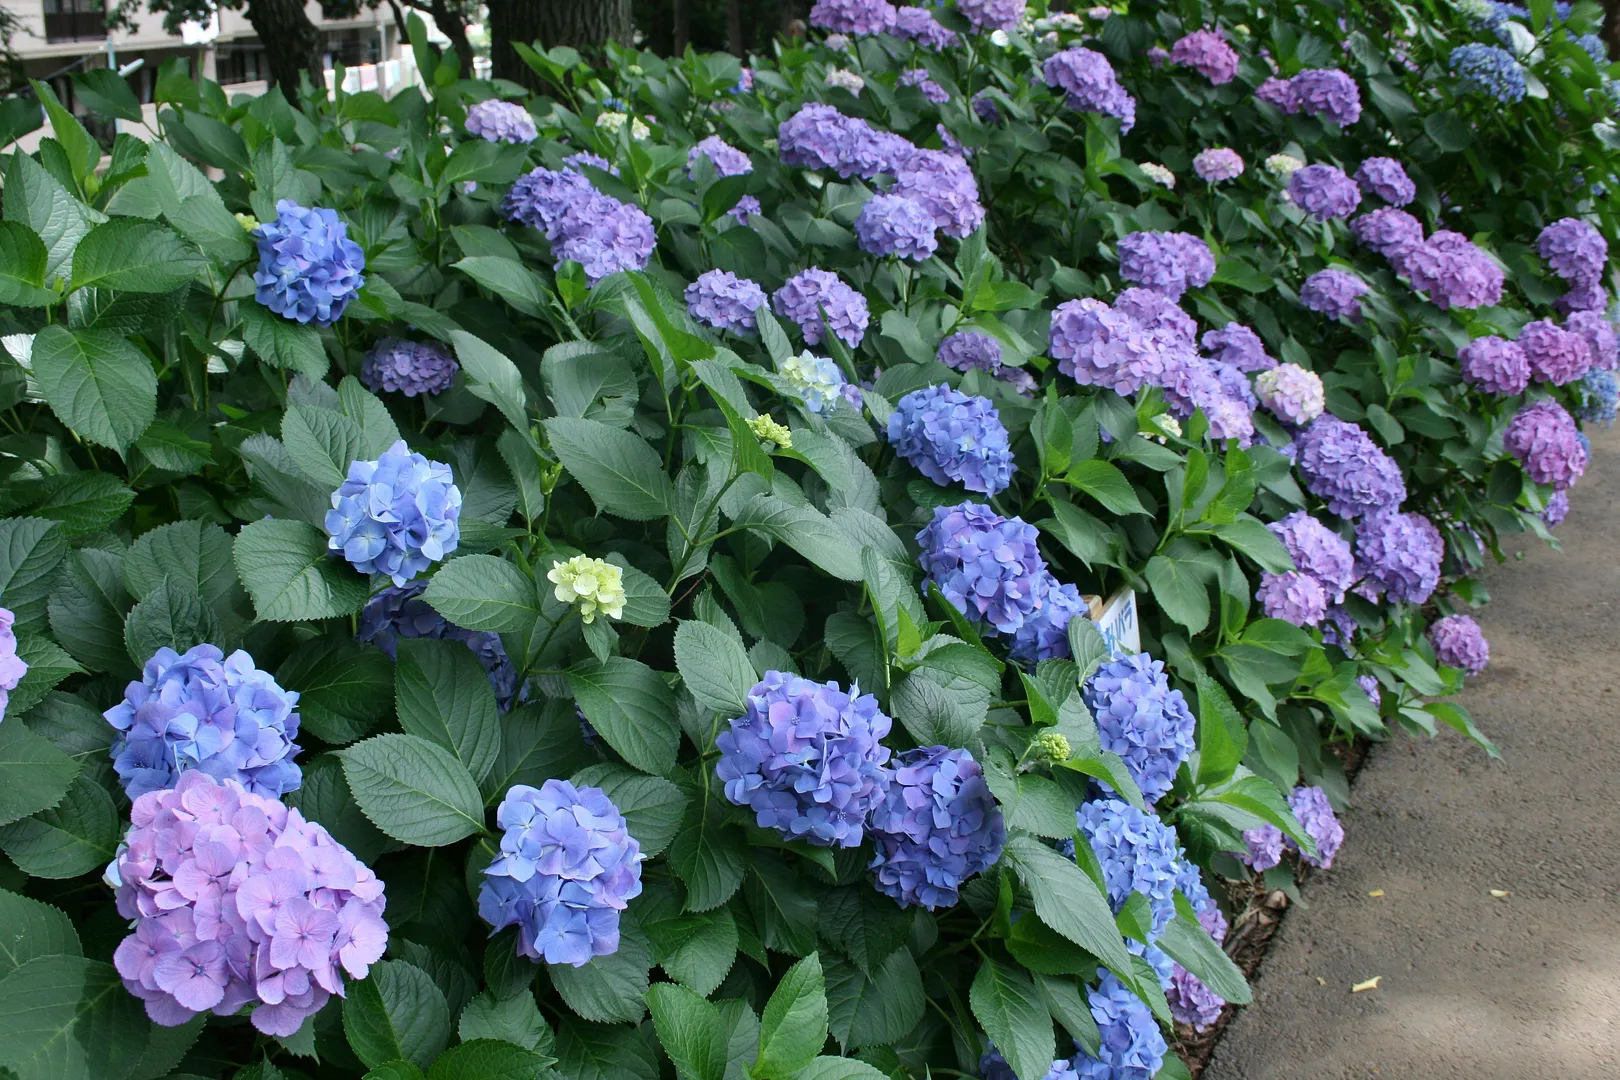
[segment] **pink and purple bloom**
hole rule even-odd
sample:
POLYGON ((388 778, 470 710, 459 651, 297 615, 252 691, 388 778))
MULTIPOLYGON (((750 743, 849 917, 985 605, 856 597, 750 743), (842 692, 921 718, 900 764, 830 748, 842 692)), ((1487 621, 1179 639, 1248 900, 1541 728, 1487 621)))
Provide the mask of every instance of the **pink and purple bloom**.
POLYGON ((520 104, 491 99, 474 104, 467 111, 465 125, 468 132, 487 141, 520 144, 532 143, 537 137, 537 127, 528 110, 520 104))
POLYGON ((1468 675, 1478 675, 1489 663, 1489 645, 1476 621, 1467 614, 1453 614, 1438 620, 1426 632, 1438 662, 1463 670, 1468 675))
POLYGON ((1222 85, 1233 80, 1239 64, 1239 56, 1217 31, 1205 28, 1188 34, 1175 42, 1170 51, 1170 62, 1190 67, 1206 77, 1213 85, 1222 85))
POLYGON ((756 328, 755 312, 766 304, 765 292, 757 283, 724 270, 713 269, 699 276, 685 291, 684 296, 689 312, 698 322, 715 329, 740 333, 752 331, 756 328))

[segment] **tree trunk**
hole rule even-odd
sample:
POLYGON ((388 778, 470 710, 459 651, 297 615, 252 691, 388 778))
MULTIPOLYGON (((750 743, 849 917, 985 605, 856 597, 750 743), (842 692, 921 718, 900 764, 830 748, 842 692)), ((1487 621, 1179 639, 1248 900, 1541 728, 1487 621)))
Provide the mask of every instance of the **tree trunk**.
POLYGON ((690 40, 690 7, 689 0, 672 0, 672 57, 683 57, 690 40))
POLYGON ((297 105, 301 73, 308 72, 317 90, 324 89, 323 54, 324 37, 306 15, 303 0, 251 0, 245 14, 263 46, 272 81, 293 105, 297 105))
POLYGON ((1603 0, 1604 18, 1602 29, 1602 36, 1608 47, 1608 55, 1611 62, 1620 57, 1620 0, 1603 0))
POLYGON ((564 44, 587 52, 598 49, 609 40, 629 45, 632 39, 631 0, 490 0, 488 6, 493 75, 538 89, 538 79, 512 47, 514 42, 534 45, 537 41, 542 50, 564 44))
POLYGON ((460 61, 461 77, 471 79, 474 75, 474 53, 466 32, 466 27, 458 8, 453 8, 444 0, 432 0, 430 12, 438 29, 448 37, 453 49, 460 61))
POLYGON ((742 21, 741 0, 728 0, 726 22, 728 51, 740 58, 745 56, 745 46, 742 21))

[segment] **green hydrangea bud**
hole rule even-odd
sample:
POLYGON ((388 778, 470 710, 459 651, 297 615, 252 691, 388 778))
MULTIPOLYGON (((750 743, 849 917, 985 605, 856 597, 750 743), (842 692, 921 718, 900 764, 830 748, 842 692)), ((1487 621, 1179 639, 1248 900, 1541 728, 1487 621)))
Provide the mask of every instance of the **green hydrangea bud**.
POLYGON ((755 436, 763 442, 770 443, 781 449, 792 449, 792 435, 788 428, 767 415, 762 415, 748 421, 748 426, 755 436))
POLYGON ((256 217, 250 214, 238 213, 233 216, 242 227, 246 231, 250 232, 259 227, 260 223, 256 217))
POLYGON ((1067 762, 1072 755, 1072 748, 1066 737, 1060 733, 1052 730, 1044 730, 1033 739, 1032 748, 1034 756, 1054 764, 1067 762))

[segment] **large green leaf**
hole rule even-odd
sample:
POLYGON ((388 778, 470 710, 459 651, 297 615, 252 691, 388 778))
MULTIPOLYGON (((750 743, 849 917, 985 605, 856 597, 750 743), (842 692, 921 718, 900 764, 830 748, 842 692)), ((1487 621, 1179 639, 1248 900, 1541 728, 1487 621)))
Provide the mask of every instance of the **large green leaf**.
POLYGON ((553 1033, 540 1013, 532 994, 520 994, 504 998, 500 997, 492 990, 486 990, 469 1001, 458 1018, 458 1034, 463 1041, 482 1039, 499 1039, 528 1049, 549 1058, 555 1050, 553 1033))
POLYGON ((970 988, 970 1003, 974 1016, 1020 1080, 1039 1080, 1046 1075, 1054 1059, 1056 1047, 1052 1022, 1044 1000, 1029 976, 1017 968, 985 958, 970 988))
POLYGON ((647 1000, 660 1044, 669 1056, 681 1080, 724 1080, 728 1057, 728 1033, 724 1028, 718 1008, 691 990, 669 983, 660 983, 648 989, 647 1000))
POLYGON ((206 262, 199 252, 166 227, 150 222, 127 218, 115 218, 90 230, 80 243, 74 257, 72 289, 95 287, 138 293, 161 293, 173 291, 190 282, 206 262))
POLYGON ((60 326, 48 326, 35 336, 31 360, 41 393, 60 420, 86 439, 125 452, 143 433, 156 415, 157 380, 150 360, 123 337, 99 331, 72 331, 60 326))
POLYGON ((197 244, 200 249, 223 265, 243 262, 252 256, 253 245, 248 233, 227 209, 220 195, 199 169, 161 140, 150 143, 146 158, 148 181, 164 216, 183 235, 197 244))
POLYGON ((784 1080, 811 1063, 825 1044, 828 1034, 828 1008, 823 971, 818 954, 813 953, 791 967, 783 976, 767 1002, 761 1017, 759 1055, 751 1074, 761 1080, 784 1080))
POLYGON ((831 1033, 846 1051, 854 1047, 877 1046, 899 1041, 917 1025, 923 1016, 926 1004, 922 978, 914 958, 907 949, 894 951, 883 964, 869 975, 852 963, 836 957, 829 958, 825 971, 831 1033))
POLYGON ((507 560, 489 555, 468 555, 448 561, 435 573, 422 598, 448 620, 468 630, 514 633, 529 629, 542 614, 535 582, 507 560))
POLYGON ((58 804, 68 791, 80 768, 79 763, 18 721, 8 724, 0 723, 0 825, 7 825, 58 804))
POLYGON ((463 1043, 444 1052, 427 1072, 427 1080, 539 1080, 548 1073, 551 1060, 530 1050, 502 1040, 482 1038, 463 1043))
POLYGON ((527 397, 521 374, 509 358, 479 338, 458 329, 450 335, 466 378, 468 390, 475 396, 494 405, 517 431, 530 440, 526 401, 527 397))
POLYGON ((98 1080, 126 1076, 145 1051, 150 1026, 138 1000, 129 995, 112 965, 74 955, 59 954, 35 957, 0 980, 0 1062, 20 1080, 98 1080))
POLYGON ((46 274, 67 279, 71 274, 74 249, 95 223, 105 221, 105 217, 82 203, 29 154, 11 153, 9 157, 3 195, 4 218, 29 226, 40 238, 48 251, 46 274))
POLYGON ((0 304, 24 307, 45 307, 57 302, 57 293, 44 288, 49 253, 40 237, 27 225, 19 221, 0 221, 0 304))
POLYGON ((498 802, 512 785, 521 784, 538 787, 547 779, 571 774, 596 757, 586 749, 577 715, 571 702, 549 699, 543 704, 520 706, 507 713, 501 720, 502 743, 494 765, 480 785, 487 804, 498 802))
POLYGON ((131 603, 125 590, 119 557, 115 553, 87 547, 73 553, 67 562, 61 583, 50 599, 48 608, 52 633, 77 661, 94 671, 127 672, 129 663, 123 632, 124 611, 131 603))
POLYGON ((353 1053, 369 1068, 394 1060, 408 1061, 424 1069, 436 1059, 449 1040, 451 1016, 443 994, 426 972, 404 961, 389 960, 371 966, 367 979, 349 982, 343 1009, 343 1027, 353 1053))
POLYGON ((185 582, 200 597, 210 605, 219 605, 233 593, 237 583, 230 536, 219 525, 189 519, 162 525, 142 534, 123 557, 123 574, 128 591, 137 599, 143 599, 167 578, 185 582))
POLYGON ((278 315, 254 302, 244 302, 237 307, 241 318, 245 345, 269 367, 287 369, 304 375, 312 381, 322 380, 330 366, 318 327, 278 315))
POLYGON ((700 706, 725 718, 742 717, 746 711, 748 693, 757 680, 754 668, 739 641, 711 624, 700 620, 688 620, 681 623, 675 635, 674 650, 677 667, 686 686, 700 706))
POLYGON ((650 945, 639 925, 633 918, 620 918, 620 947, 612 954, 595 956, 584 966, 553 965, 547 969, 553 985, 570 1009, 585 1019, 601 1022, 639 1022, 645 1015, 650 969, 652 965, 650 945))
POLYGON ((791 547, 824 572, 845 581, 862 581, 864 572, 860 549, 834 522, 811 507, 795 505, 776 495, 759 494, 739 508, 733 519, 735 525, 752 529, 791 547))
POLYGON ((734 965, 740 940, 737 925, 728 908, 720 907, 710 912, 682 914, 650 923, 647 928, 654 959, 672 978, 701 995, 711 994, 722 983, 734 965))
POLYGON ((380 649, 359 647, 347 633, 316 638, 297 648, 275 673, 278 681, 286 688, 300 692, 299 709, 302 726, 329 744, 341 746, 364 736, 390 709, 395 672, 394 666, 380 649))
POLYGON ((1004 855, 1029 893, 1041 920, 1065 937, 1089 951, 1112 969, 1129 972, 1131 964, 1107 901, 1098 887, 1074 862, 1032 837, 1015 834, 1007 840, 1004 855))
POLYGON ((365 454, 364 436, 359 424, 339 411, 294 403, 289 404, 283 418, 281 431, 283 445, 297 467, 312 482, 327 489, 336 489, 344 482, 350 464, 365 454))
POLYGON ((142 666, 164 647, 183 653, 196 645, 215 641, 219 635, 218 621, 186 583, 166 581, 152 591, 129 612, 124 624, 124 637, 129 656, 136 666, 142 666))
POLYGON ((58 908, 15 893, 0 890, 0 980, 35 958, 49 956, 82 956, 81 945, 76 930, 66 914, 58 908))
POLYGON ((580 664, 570 669, 567 676, 570 689, 588 720, 605 741, 631 765, 645 772, 664 775, 674 766, 681 733, 676 719, 674 695, 659 674, 645 664, 624 657, 610 657, 605 661, 580 664))
POLYGON ((47 597, 53 592, 57 569, 68 552, 68 545, 59 524, 39 518, 0 518, 0 595, 6 607, 13 611, 19 624, 29 623, 44 615, 47 597))
POLYGON ((326 535, 309 523, 287 520, 260 520, 244 526, 234 543, 234 559, 237 571, 252 597, 260 620, 279 622, 319 619, 353 614, 363 605, 369 588, 366 579, 328 553, 326 535))
POLYGON ((501 743, 500 720, 493 689, 476 655, 463 642, 425 638, 397 640, 396 707, 402 730, 429 740, 453 752, 476 780, 483 779, 494 765, 501 743))
POLYGON ((680 787, 660 777, 649 776, 614 764, 600 764, 583 769, 571 778, 575 784, 601 788, 624 816, 631 835, 638 841, 643 855, 649 858, 662 852, 677 833, 689 799, 680 787))
POLYGON ((1178 914, 1165 927, 1156 944, 1188 971, 1199 978, 1209 989, 1232 1004, 1247 1004, 1251 999, 1250 989, 1241 971, 1197 920, 1183 898, 1178 904, 1178 914))
POLYGON ((408 734, 383 734, 338 751, 351 790, 365 815, 385 833, 410 845, 438 848, 484 829, 483 802, 473 777, 454 755, 434 743, 408 734))
POLYGON ((53 808, 42 810, 28 818, 0 827, 0 846, 17 866, 30 876, 54 879, 72 878, 105 867, 113 858, 122 833, 121 824, 110 795, 100 783, 82 772, 74 778, 66 796, 53 808))
POLYGON ((912 917, 889 898, 862 884, 825 891, 819 901, 818 933, 826 944, 849 958, 863 971, 874 972, 907 940, 912 928, 912 917))
POLYGON ((548 438, 560 461, 591 497, 599 511, 635 521, 658 519, 671 513, 674 491, 659 455, 644 441, 631 433, 591 419, 555 417, 544 422, 548 438))

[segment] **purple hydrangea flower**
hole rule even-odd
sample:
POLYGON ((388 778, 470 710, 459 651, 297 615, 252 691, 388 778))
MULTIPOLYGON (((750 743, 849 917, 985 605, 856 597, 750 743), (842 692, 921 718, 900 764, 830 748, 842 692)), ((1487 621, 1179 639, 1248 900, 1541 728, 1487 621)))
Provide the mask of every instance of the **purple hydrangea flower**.
POLYGON ((1321 313, 1333 318, 1346 318, 1359 322, 1362 318, 1360 297, 1369 291, 1369 286, 1353 273, 1337 269, 1325 269, 1312 274, 1304 283, 1300 292, 1300 301, 1307 309, 1321 313))
POLYGON ((882 33, 895 25, 897 15, 895 6, 883 0, 817 0, 810 12, 809 19, 810 25, 836 33, 861 35, 882 33))
POLYGON ((510 660, 498 633, 468 630, 448 621, 420 597, 426 586, 422 581, 412 581, 401 587, 389 585, 370 597, 361 612, 355 641, 375 645, 391 659, 396 658, 398 638, 427 638, 462 642, 473 652, 486 672, 501 712, 507 711, 518 696, 518 671, 510 660))
POLYGON ((957 371, 984 370, 994 375, 1002 366, 1002 353, 1000 345, 995 338, 985 333, 969 330, 951 334, 942 341, 937 350, 936 357, 940 362, 957 371))
MULTIPOLYGON (((1175 964, 1165 991, 1173 1019, 1201 1031, 1215 1024, 1226 1002, 1179 964, 1175 964)), ((1228 929, 1227 920, 1203 884, 1196 867, 1188 863, 1178 884, 1197 914, 1199 923, 1217 944, 1223 943, 1228 929)))
POLYGON ((985 780, 981 766, 968 750, 936 745, 907 751, 894 758, 891 781, 884 796, 873 806, 867 823, 876 850, 870 864, 875 888, 905 907, 920 906, 932 910, 957 904, 960 884, 992 866, 999 858, 1005 838, 1004 820, 985 780))
POLYGON ((1242 835, 1247 850, 1239 855, 1240 860, 1257 872, 1263 872, 1281 864, 1285 837, 1281 830, 1271 824, 1264 824, 1253 829, 1244 831, 1242 835))
POLYGON ((1297 571, 1287 571, 1281 574, 1264 572, 1255 595, 1266 618, 1280 619, 1300 627, 1316 626, 1327 615, 1328 599, 1323 585, 1316 577, 1297 571))
POLYGON ((1171 687, 1163 663, 1142 652, 1103 663, 1083 685, 1083 701, 1095 717, 1103 748, 1120 756, 1147 802, 1152 803, 1171 790, 1178 766, 1194 751, 1195 721, 1180 690, 1171 687))
POLYGON ((1550 320, 1537 320, 1526 325, 1521 332, 1517 342, 1523 351, 1533 378, 1558 385, 1570 383, 1584 376, 1591 366, 1593 357, 1592 351, 1585 337, 1559 327, 1550 320))
POLYGON ((583 167, 591 167, 599 169, 616 177, 620 175, 620 170, 606 159, 594 153, 587 151, 580 151, 562 158, 562 164, 566 170, 572 170, 576 172, 583 167))
POLYGON ((1567 517, 1570 506, 1570 502, 1567 491, 1560 490, 1554 492, 1547 502, 1542 515, 1543 521, 1550 527, 1555 527, 1561 524, 1567 517))
POLYGON ((1120 84, 1106 57, 1092 50, 1077 47, 1061 51, 1046 59, 1042 68, 1047 86, 1065 91, 1068 106, 1076 111, 1097 113, 1121 119, 1120 134, 1127 134, 1135 125, 1136 101, 1120 84))
POLYGON ((1293 109, 1311 116, 1318 116, 1341 126, 1353 125, 1359 118, 1362 106, 1358 87, 1353 78, 1338 69, 1307 69, 1294 76, 1289 82, 1289 95, 1293 109))
MULTIPOLYGON (((980 1080, 1020 1080, 993 1044, 988 1044, 988 1049, 981 1057, 979 1064, 980 1080)), ((1040 1080, 1077 1080, 1073 1062, 1068 1059, 1059 1059, 1052 1062, 1048 1071, 1040 1080)))
POLYGON ((724 270, 714 269, 704 273, 686 288, 684 295, 689 312, 698 322, 716 329, 737 332, 753 331, 756 327, 755 312, 766 303, 765 293, 757 283, 724 270))
POLYGON ((1497 303, 1501 298, 1504 281, 1503 271, 1490 256, 1461 234, 1441 229, 1423 243, 1400 250, 1398 259, 1391 258, 1397 272, 1406 274, 1415 290, 1428 293, 1431 301, 1442 310, 1453 308, 1472 309, 1497 303))
POLYGON ((1260 373, 1256 378, 1254 387, 1257 400, 1288 426, 1298 428, 1309 424, 1322 414, 1325 403, 1323 382, 1319 376, 1290 362, 1260 373))
POLYGON ((1213 85, 1222 85, 1233 80, 1239 64, 1239 56, 1217 31, 1205 28, 1188 34, 1175 42, 1170 51, 1170 62, 1190 67, 1206 77, 1213 85))
POLYGON ((1608 303, 1608 295, 1599 278, 1589 281, 1575 283, 1567 292, 1554 301, 1555 308, 1563 315, 1581 311, 1600 312, 1606 310, 1608 303))
POLYGON ((773 669, 749 691, 745 716, 734 718, 715 741, 721 755, 715 769, 730 802, 753 810, 759 828, 775 830, 786 838, 823 846, 859 847, 868 813, 883 800, 892 778, 886 766, 891 752, 880 741, 893 726, 872 695, 860 695, 858 686, 846 693, 836 682, 819 683, 773 669))
POLYGON ((853 136, 851 121, 832 106, 813 102, 805 104, 791 117, 778 126, 778 150, 783 164, 810 169, 841 169, 849 156, 853 136))
POLYGON ((1349 646, 1359 629, 1359 624, 1346 608, 1335 604, 1329 608, 1327 615, 1320 627, 1324 644, 1330 645, 1349 646))
POLYGON ((971 491, 993 496, 1008 487, 1014 464, 1007 434, 995 407, 988 398, 967 395, 942 384, 911 392, 900 399, 888 420, 887 435, 899 455, 941 487, 958 481, 971 491))
POLYGON ((147 1016, 160 1025, 178 1027, 204 1011, 228 1017, 251 1005, 252 1025, 263 1034, 286 1038, 344 988, 344 976, 363 980, 385 951, 388 935, 383 882, 324 829, 273 798, 251 792, 235 780, 189 770, 173 789, 149 791, 134 799, 129 832, 110 873, 117 878, 117 911, 135 927, 114 952, 113 962, 128 991, 145 1002, 147 1016))
POLYGON ((1255 432, 1253 424, 1252 408, 1243 401, 1224 396, 1205 408, 1206 417, 1209 421, 1208 438, 1219 442, 1235 438, 1241 448, 1248 448, 1254 442, 1255 432))
POLYGON ((373 392, 401 392, 409 397, 438 394, 450 388, 459 366, 456 360, 446 349, 434 342, 413 342, 389 337, 381 340, 367 353, 362 365, 361 380, 373 392))
POLYGON ((401 439, 374 461, 358 460, 350 464, 345 482, 331 494, 331 507, 324 520, 331 551, 339 551, 362 574, 387 574, 398 587, 454 551, 459 543, 459 520, 462 498, 448 466, 413 453, 401 439))
POLYGON ((727 214, 743 225, 748 225, 749 215, 758 215, 762 213, 762 207, 757 197, 750 195, 743 195, 727 214))
POLYGON ((1275 107, 1288 115, 1296 115, 1299 110, 1295 102, 1293 88, 1291 80, 1274 77, 1269 77, 1256 89, 1255 97, 1259 100, 1275 107))
POLYGON ((160 648, 144 665, 141 680, 127 684, 123 701, 102 714, 117 732, 109 749, 121 784, 131 798, 173 787, 182 773, 193 770, 237 782, 256 795, 278 798, 301 785, 301 768, 296 764, 299 693, 282 689, 269 672, 257 669, 249 653, 239 650, 227 657, 212 644, 199 644, 182 655, 167 647, 160 648))
POLYGON ((559 171, 537 168, 516 181, 503 199, 502 212, 510 220, 549 233, 553 224, 576 202, 597 194, 589 180, 571 168, 559 171))
POLYGON ((1396 253, 1423 243, 1424 235, 1421 223, 1408 212, 1390 207, 1384 207, 1356 216, 1349 224, 1350 231, 1359 242, 1385 258, 1394 258, 1396 253))
POLYGON ((276 220, 258 225, 253 231, 260 260, 254 275, 256 301, 277 314, 300 323, 328 326, 336 322, 364 284, 365 255, 359 245, 349 239, 346 224, 329 208, 304 208, 290 199, 278 200, 276 220))
POLYGON ((1071 656, 1067 633, 1069 622, 1077 615, 1084 616, 1088 609, 1074 584, 1060 584, 1048 573, 1044 579, 1045 584, 1036 590, 1041 598, 1040 607, 1014 632, 1009 648, 1009 659, 1025 667, 1032 667, 1044 660, 1067 658, 1071 656))
POLYGON ((865 299, 833 273, 816 267, 812 267, 793 276, 771 296, 774 312, 798 324, 806 344, 818 345, 824 337, 823 312, 826 320, 826 328, 852 349, 859 346, 869 322, 869 314, 865 299))
POLYGON ((753 172, 753 165, 747 154, 729 145, 717 136, 708 136, 691 147, 688 152, 686 171, 689 177, 700 157, 707 157, 711 162, 717 177, 726 177, 747 174, 753 172))
POLYGON ((1104 386, 1122 395, 1136 392, 1147 378, 1162 368, 1164 351, 1175 348, 1174 343, 1161 340, 1142 328, 1132 317, 1096 299, 1086 298, 1062 303, 1052 313, 1048 353, 1057 361, 1058 370, 1082 385, 1104 386))
POLYGON ((1297 436, 1297 467, 1309 491, 1326 501, 1331 512, 1348 519, 1397 507, 1406 499, 1406 489, 1399 467, 1359 426, 1325 413, 1297 436))
POLYGON ((1212 183, 1230 180, 1242 175, 1244 168, 1244 161, 1237 152, 1228 148, 1221 147, 1208 149, 1197 154, 1193 161, 1193 169, 1200 179, 1212 183))
POLYGON ((30 666, 17 655, 17 641, 13 627, 16 614, 9 609, 0 608, 0 720, 4 719, 9 700, 9 692, 16 689, 30 666))
POLYGON ((935 51, 956 46, 960 39, 956 33, 940 24, 928 8, 917 6, 903 6, 898 8, 895 24, 888 32, 899 38, 912 40, 922 47, 935 51))
MULTIPOLYGON (((1322 788, 1313 786, 1298 786, 1289 796, 1289 805, 1304 832, 1315 842, 1317 852, 1316 856, 1301 855, 1303 861, 1312 866, 1324 869, 1331 868, 1332 863, 1344 840, 1345 834, 1322 788)), ((1287 846, 1292 850, 1300 850, 1291 839, 1285 839, 1287 846)))
POLYGON ((1037 547, 1038 531, 1019 518, 1002 518, 986 505, 967 501, 952 507, 935 507, 932 521, 916 535, 921 549, 919 560, 928 582, 935 583, 948 601, 972 621, 989 626, 995 633, 1013 635, 1043 606, 1051 578, 1037 547))
POLYGON ((1356 577, 1353 554, 1348 542, 1305 511, 1295 511, 1279 521, 1268 524, 1267 528, 1283 543, 1298 570, 1314 578, 1321 583, 1330 602, 1340 604, 1356 577))
POLYGON ((1375 675, 1361 675, 1356 678, 1357 684, 1370 699, 1375 708, 1381 707, 1381 687, 1375 675))
POLYGON ((918 88, 926 100, 935 104, 942 104, 950 100, 950 92, 931 79, 926 69, 920 68, 913 68, 903 71, 899 77, 897 85, 918 88))
POLYGON ((1111 973, 1105 973, 1097 987, 1089 991, 1089 1007, 1100 1036, 1100 1046, 1097 1058, 1080 1049, 1074 1059, 1076 1080, 1150 1080, 1158 1074, 1168 1050, 1168 1046, 1150 1009, 1111 973))
POLYGON ((474 104, 467 111, 465 126, 468 132, 487 141, 520 144, 532 143, 537 137, 537 129, 533 118, 525 107, 519 104, 493 99, 474 104))
POLYGON ((1556 490, 1567 490, 1584 472, 1590 455, 1581 443, 1575 422, 1563 406, 1554 401, 1543 400, 1524 404, 1511 420, 1504 435, 1503 448, 1523 464, 1527 474, 1536 483, 1552 485, 1556 490))
POLYGON ((1188 418, 1198 409, 1212 410, 1216 402, 1225 397, 1225 392, 1211 362, 1187 349, 1178 349, 1166 356, 1165 363, 1147 379, 1148 384, 1161 387, 1170 412, 1179 420, 1188 418))
POLYGON ((990 96, 987 91, 980 91, 974 95, 971 101, 973 112, 982 122, 992 125, 1000 125, 1004 120, 996 100, 990 96))
POLYGON ((1449 55, 1448 65, 1458 78, 1460 90, 1488 95, 1505 104, 1515 103, 1523 99, 1527 92, 1526 72, 1511 53, 1499 47, 1476 43, 1468 43, 1454 48, 1449 55))
POLYGON ((978 186, 972 170, 961 157, 944 151, 912 148, 896 157, 894 166, 895 182, 889 193, 913 199, 932 214, 935 226, 947 235, 964 239, 978 229, 984 221, 985 212, 979 200, 978 186))
POLYGON ((998 30, 1010 32, 1016 29, 1025 8, 1024 0, 957 0, 957 10, 979 32, 988 33, 998 30))
POLYGON ((1373 599, 1387 592, 1390 600, 1422 604, 1428 600, 1439 580, 1445 545, 1439 531, 1427 517, 1417 513, 1390 512, 1367 516, 1356 526, 1356 557, 1363 580, 1357 591, 1373 599))
POLYGON ((1408 205, 1416 198, 1416 184, 1408 177, 1400 161, 1386 157, 1373 157, 1364 160, 1354 174, 1354 178, 1364 192, 1378 197, 1392 206, 1398 207, 1408 205))
POLYGON ((1087 801, 1077 810, 1078 825, 1099 861, 1109 901, 1116 914, 1136 892, 1148 900, 1151 919, 1149 938, 1155 940, 1175 914, 1176 880, 1184 855, 1174 831, 1151 812, 1145 813, 1120 799, 1112 798, 1087 801))
POLYGON ((1308 165, 1293 172, 1288 182, 1288 196, 1294 203, 1320 221, 1351 216, 1360 202, 1361 194, 1355 183, 1338 168, 1330 165, 1308 165))
POLYGON ((1262 371, 1277 366, 1277 361, 1267 353, 1263 342, 1252 329, 1240 323, 1233 322, 1227 324, 1223 329, 1207 331, 1202 338, 1202 346, 1218 364, 1230 365, 1243 372, 1262 371))
MULTIPOLYGON (((1194 350, 1197 342, 1196 321, 1160 290, 1132 286, 1117 294, 1113 308, 1133 319, 1143 330, 1160 335, 1180 349, 1194 350)), ((1214 273, 1212 266, 1204 260, 1199 249, 1203 242, 1189 237, 1187 241, 1172 240, 1171 244, 1183 249, 1182 259, 1189 267, 1187 274, 1189 284, 1197 286, 1203 283, 1204 272, 1214 273)), ((1173 237, 1184 234, 1166 234, 1173 237)))
POLYGON ((1469 675, 1476 675, 1485 669, 1489 660, 1489 645, 1476 621, 1466 614, 1453 614, 1437 621, 1427 629, 1427 637, 1439 662, 1462 670, 1469 675))
POLYGON ((571 202, 552 223, 547 234, 558 262, 570 260, 580 263, 589 282, 594 284, 615 272, 644 270, 657 243, 651 218, 637 206, 600 194, 594 194, 589 197, 571 202))
POLYGON ((1601 311, 1591 310, 1577 310, 1570 312, 1565 321, 1564 328, 1583 337, 1592 351, 1592 370, 1609 371, 1620 367, 1620 343, 1617 339, 1615 327, 1601 311))
POLYGON ((934 217, 921 203, 901 195, 877 194, 867 201, 854 222, 854 229, 860 249, 880 257, 894 256, 920 262, 930 257, 938 247, 934 217))
POLYGON ((548 964, 583 966, 595 957, 616 953, 620 943, 620 917, 629 900, 641 894, 641 849, 618 808, 601 789, 548 778, 539 789, 519 784, 508 789, 497 811, 497 823, 503 831, 499 856, 485 869, 478 899, 479 916, 496 931, 515 925, 518 929, 518 954, 548 964))
POLYGON ((1213 370, 1222 392, 1226 398, 1252 412, 1259 404, 1254 392, 1248 375, 1234 364, 1213 363, 1213 370))
POLYGON ((1502 396, 1512 396, 1523 392, 1528 385, 1531 373, 1529 361, 1520 343, 1493 336, 1474 339, 1458 351, 1458 360, 1463 380, 1485 392, 1502 396))
POLYGON ((1196 236, 1179 232, 1140 231, 1123 237, 1119 242, 1120 274, 1124 279, 1161 294, 1172 301, 1177 301, 1188 287, 1200 287, 1208 283, 1215 273, 1215 259, 1206 242, 1196 236))

